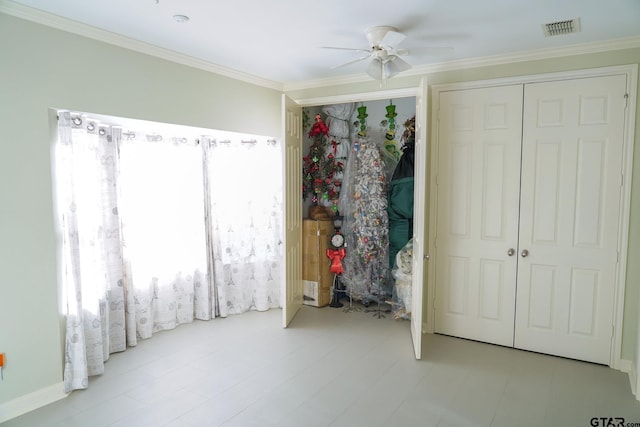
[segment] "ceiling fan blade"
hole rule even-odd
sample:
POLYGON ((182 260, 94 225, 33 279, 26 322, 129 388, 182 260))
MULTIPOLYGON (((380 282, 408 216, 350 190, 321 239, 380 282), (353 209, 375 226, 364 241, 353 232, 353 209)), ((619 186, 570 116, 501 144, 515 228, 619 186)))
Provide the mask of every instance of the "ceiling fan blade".
POLYGON ((370 53, 370 51, 366 49, 353 48, 337 47, 327 46, 323 46, 322 49, 342 50, 350 51, 363 52, 370 53))
POLYGON ((384 36, 380 42, 380 45, 394 47, 401 43, 406 37, 405 35, 396 31, 388 31, 384 36))
POLYGON ((331 67, 331 69, 335 69, 345 67, 360 61, 368 59, 372 55, 367 55, 347 62, 336 66, 331 67))

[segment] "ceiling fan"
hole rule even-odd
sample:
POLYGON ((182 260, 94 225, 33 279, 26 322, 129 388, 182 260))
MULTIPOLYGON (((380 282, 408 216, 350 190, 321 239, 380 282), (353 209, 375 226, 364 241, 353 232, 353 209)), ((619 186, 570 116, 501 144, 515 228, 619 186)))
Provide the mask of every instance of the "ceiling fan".
POLYGON ((376 26, 367 30, 366 35, 370 48, 368 49, 362 49, 335 47, 324 47, 327 49, 333 49, 354 51, 367 53, 366 55, 332 68, 339 68, 353 64, 365 60, 369 60, 366 71, 371 77, 377 80, 385 80, 411 68, 411 65, 401 58, 400 56, 408 55, 408 50, 395 48, 407 37, 398 31, 395 27, 387 26, 376 26))

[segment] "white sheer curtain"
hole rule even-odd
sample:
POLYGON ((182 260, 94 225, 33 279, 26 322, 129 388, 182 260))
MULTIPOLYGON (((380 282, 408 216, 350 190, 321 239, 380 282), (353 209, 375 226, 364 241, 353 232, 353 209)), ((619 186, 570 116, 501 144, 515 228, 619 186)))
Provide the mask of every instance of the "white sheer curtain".
POLYGON ((281 212, 282 200, 280 144, 276 141, 261 137, 224 133, 222 139, 203 138, 199 140, 135 131, 123 131, 81 115, 60 113, 59 138, 55 151, 56 194, 63 251, 63 290, 66 306, 65 391, 88 387, 88 377, 104 372, 104 363, 112 352, 121 351, 156 332, 198 319, 206 320, 219 316, 280 307, 280 291, 282 248, 281 212))
POLYGON ((135 318, 135 334, 128 333, 128 345, 135 345, 136 338, 148 338, 155 332, 175 328, 178 324, 190 322, 195 318, 207 320, 212 317, 211 298, 207 276, 205 210, 203 176, 202 150, 193 140, 165 135, 150 135, 140 132, 126 132, 120 148, 120 169, 119 182, 125 257, 130 287, 136 305, 128 307, 128 315, 135 318))
POLYGON ((116 181, 117 145, 120 134, 119 129, 103 126, 84 117, 62 113, 59 117, 59 140, 55 150, 56 194, 63 251, 62 258, 63 296, 66 307, 66 335, 64 377, 65 391, 88 387, 88 376, 104 373, 104 362, 112 352, 121 351, 126 348, 125 333, 125 298, 123 261, 120 240, 120 222, 117 201, 116 181))
POLYGON ((217 140, 209 140, 205 145, 207 172, 210 198, 211 240, 215 289, 218 301, 219 315, 237 314, 252 309, 262 311, 280 306, 280 294, 282 249, 282 215, 281 148, 279 142, 271 139, 248 136, 217 140))

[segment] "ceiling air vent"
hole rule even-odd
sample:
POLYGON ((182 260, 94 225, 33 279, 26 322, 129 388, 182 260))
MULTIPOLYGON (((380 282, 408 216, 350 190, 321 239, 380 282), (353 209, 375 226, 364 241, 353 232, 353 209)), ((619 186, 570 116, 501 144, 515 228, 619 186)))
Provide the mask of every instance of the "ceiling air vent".
POLYGON ((545 24, 542 26, 545 37, 563 35, 567 34, 580 32, 580 22, 579 17, 575 19, 555 22, 545 24))

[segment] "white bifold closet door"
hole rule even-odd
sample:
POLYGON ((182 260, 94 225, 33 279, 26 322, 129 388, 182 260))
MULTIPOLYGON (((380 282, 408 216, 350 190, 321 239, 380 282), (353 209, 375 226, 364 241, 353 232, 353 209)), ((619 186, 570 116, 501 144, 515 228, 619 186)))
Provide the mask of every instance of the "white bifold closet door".
POLYGON ((436 332, 609 365, 612 333, 621 190, 622 150, 626 76, 607 76, 447 92, 441 93, 440 100, 437 239, 436 244, 436 332))

